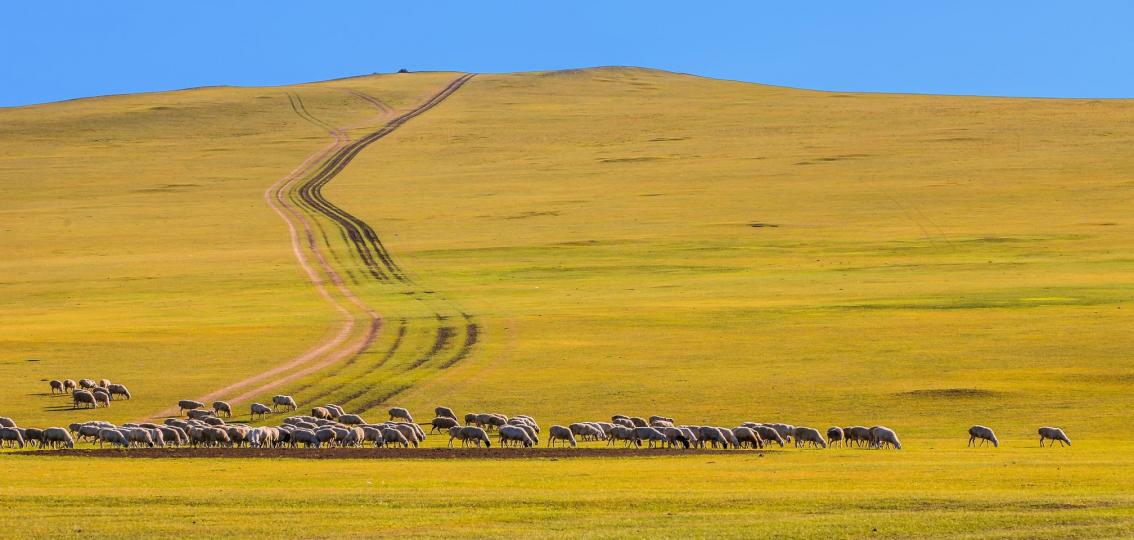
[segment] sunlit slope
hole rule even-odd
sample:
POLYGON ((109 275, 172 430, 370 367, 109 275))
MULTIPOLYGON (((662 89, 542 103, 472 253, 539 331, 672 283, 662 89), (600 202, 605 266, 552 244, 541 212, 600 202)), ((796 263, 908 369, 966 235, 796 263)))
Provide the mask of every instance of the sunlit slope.
POLYGON ((300 96, 308 112, 340 128, 381 125, 397 111, 412 107, 453 75, 429 74, 411 77, 376 76, 281 88, 214 88, 89 99, 0 111, 0 282, 4 290, 0 311, 0 376, 8 385, 0 401, 0 415, 16 417, 22 425, 62 424, 86 417, 136 421, 181 399, 198 396, 276 365, 305 351, 334 331, 335 315, 316 294, 295 261, 283 222, 264 201, 265 189, 331 140, 326 132, 295 114, 287 93, 300 96), (127 384, 136 398, 103 411, 66 411, 66 398, 44 398, 48 379, 105 377, 127 384), (381 96, 385 109, 352 94, 351 90, 381 96))
POLYGON ((1104 438, 1131 420, 1134 270, 1129 202, 1134 199, 1134 104, 1128 101, 1049 100, 823 93, 728 82, 636 69, 599 69, 571 72, 479 76, 441 106, 358 158, 326 191, 383 233, 389 247, 412 273, 481 318, 484 342, 475 356, 395 399, 418 411, 437 404, 533 414, 561 421, 626 413, 664 412, 690 422, 782 419, 803 424, 884 423, 915 436, 954 436, 975 421, 994 425, 1008 437, 1032 438, 1036 425, 1051 423, 1104 438))

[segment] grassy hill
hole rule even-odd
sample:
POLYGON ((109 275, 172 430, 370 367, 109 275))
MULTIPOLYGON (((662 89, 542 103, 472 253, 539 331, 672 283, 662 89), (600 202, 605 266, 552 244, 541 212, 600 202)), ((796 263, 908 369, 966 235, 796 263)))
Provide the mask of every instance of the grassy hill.
MULTIPOLYGON (((828 93, 722 81, 636 68, 476 76, 441 103, 364 149, 322 190, 327 199, 372 227, 406 279, 376 279, 334 221, 308 211, 316 246, 295 248, 311 261, 321 249, 329 265, 316 273, 328 284, 338 275, 349 293, 328 285, 328 303, 297 264, 286 224, 269 204, 268 189, 342 138, 356 140, 423 102, 458 76, 452 73, 380 75, 279 88, 216 88, 97 98, 0 111, 0 278, 6 300, 0 304, 0 413, 28 425, 60 425, 82 418, 133 421, 284 364, 343 331, 344 343, 361 343, 372 323, 381 327, 365 350, 261 392, 253 384, 230 393, 294 393, 304 407, 333 401, 377 420, 393 404, 427 418, 433 407, 532 414, 545 425, 626 414, 668 414, 683 422, 733 425, 747 419, 816 426, 884 423, 900 432, 911 452, 895 458, 794 456, 767 472, 755 457, 730 467, 748 482, 737 492, 745 507, 771 509, 774 501, 750 499, 759 485, 789 489, 797 481, 825 487, 856 479, 872 486, 851 499, 852 510, 883 512, 896 536, 981 530, 976 522, 955 530, 957 515, 981 511, 1004 533, 1033 534, 1047 526, 1074 524, 1086 535, 1129 533, 1131 500, 1120 492, 1134 462, 1129 436, 1134 340, 1134 228, 1129 207, 1134 197, 1134 102, 828 93), (94 411, 72 411, 64 398, 45 395, 49 378, 105 377, 128 384, 136 399, 94 411), (1006 448, 998 454, 964 455, 965 429, 976 422, 996 428, 1006 448), (1060 424, 1076 442, 1074 452, 1037 454, 1035 427, 1060 424), (957 477, 978 484, 988 468, 1016 463, 1027 470, 987 491, 947 483, 957 477), (1065 466, 1052 480, 1075 488, 1060 494, 1030 492, 1047 469, 1065 466), (917 505, 963 500, 921 522, 917 505), (911 478, 899 503, 887 485, 911 478)), ((523 484, 526 470, 586 476, 540 508, 583 502, 606 464, 518 465, 505 482, 523 484)), ((629 500, 636 496, 632 473, 708 471, 701 459, 628 460, 613 484, 629 500)), ((796 495, 826 516, 797 523, 801 531, 839 531, 842 487, 796 495)), ((740 504, 703 484, 690 499, 709 506, 740 504)), ((423 486, 405 478, 403 495, 456 486, 439 478, 423 486)), ((677 498, 652 501, 639 511, 689 511, 677 498)), ((504 490, 483 509, 501 513, 519 492, 504 490)), ((7 457, 0 469, 66 463, 7 457)), ((284 201, 310 211, 296 190, 282 190, 284 201)), ((567 515, 534 513, 561 531, 567 515)), ((673 519, 679 530, 707 534, 696 522, 673 519)), ((595 511, 594 533, 614 517, 595 511)), ((336 465, 319 464, 315 475, 337 475, 336 465)), ((389 471, 376 463, 363 469, 379 476, 389 471)), ((398 465, 427 472, 429 463, 398 465)), ((425 522, 433 506, 416 507, 425 522)), ((20 502, 30 514, 37 498, 20 502)))

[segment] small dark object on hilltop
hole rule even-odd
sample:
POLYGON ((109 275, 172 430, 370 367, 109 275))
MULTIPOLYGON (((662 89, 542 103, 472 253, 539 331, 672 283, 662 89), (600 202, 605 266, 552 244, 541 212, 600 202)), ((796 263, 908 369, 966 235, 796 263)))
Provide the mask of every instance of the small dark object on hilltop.
POLYGON ((405 68, 400 68, 397 73, 409 73, 409 70, 405 68))

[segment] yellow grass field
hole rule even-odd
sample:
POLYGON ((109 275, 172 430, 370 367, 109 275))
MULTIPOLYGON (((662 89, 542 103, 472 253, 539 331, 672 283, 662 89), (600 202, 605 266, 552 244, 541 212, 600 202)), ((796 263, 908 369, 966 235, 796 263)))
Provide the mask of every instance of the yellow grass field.
POLYGON ((377 75, 287 87, 215 88, 87 99, 0 111, 0 381, 0 414, 38 428, 94 418, 120 422, 152 418, 182 399, 203 397, 293 361, 341 334, 343 357, 311 371, 291 367, 227 393, 244 421, 251 401, 293 393, 302 410, 331 401, 377 421, 395 404, 428 421, 434 406, 532 415, 544 426, 625 414, 673 416, 681 423, 733 426, 747 420, 814 426, 886 424, 902 435, 903 451, 785 449, 764 455, 502 461, 101 460, 0 455, 0 494, 13 510, 0 519, 7 530, 50 508, 48 521, 28 536, 74 532, 75 508, 97 505, 84 532, 108 533, 130 516, 123 532, 177 537, 193 530, 186 517, 251 536, 374 536, 376 530, 417 535, 772 536, 1116 537, 1134 535, 1132 411, 1134 404, 1134 220, 1134 101, 1032 99, 828 93, 723 81, 633 67, 476 76, 439 103, 363 149, 321 189, 327 200, 374 229, 392 260, 380 280, 335 222, 315 212, 298 187, 330 153, 424 104, 460 73, 377 75), (48 379, 108 378, 128 385, 134 397, 105 409, 73 410, 68 397, 48 395, 48 379), (1062 426, 1075 446, 1040 450, 1034 430, 1041 425, 1062 426), (964 449, 971 424, 995 427, 1002 448, 964 449), (270 518, 296 505, 320 510, 315 522, 270 518), (288 223, 312 226, 312 244, 291 244, 288 223), (99 479, 136 476, 123 490, 82 475, 97 467, 99 479), (329 296, 323 297, 295 256, 311 261, 329 296), (279 203, 303 216, 286 223, 272 206, 279 203), (342 517, 359 514, 368 528, 343 528, 342 517), (367 328, 379 328, 360 355, 347 346, 367 340, 367 328))

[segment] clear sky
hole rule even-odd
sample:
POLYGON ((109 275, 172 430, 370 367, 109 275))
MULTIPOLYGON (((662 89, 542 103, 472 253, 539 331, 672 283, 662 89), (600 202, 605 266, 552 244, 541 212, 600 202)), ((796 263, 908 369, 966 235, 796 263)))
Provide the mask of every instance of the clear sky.
POLYGON ((68 2, 6 1, 0 19, 0 107, 104 94, 164 90, 206 85, 274 85, 405 69, 504 72, 610 65, 635 65, 730 79, 827 90, 1069 97, 1134 97, 1134 1, 919 1, 741 2, 497 1, 304 2, 274 1, 75 1, 68 2))

